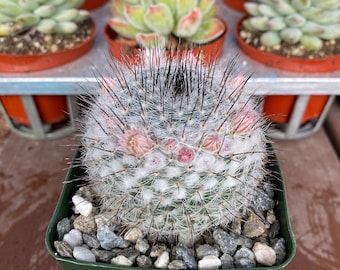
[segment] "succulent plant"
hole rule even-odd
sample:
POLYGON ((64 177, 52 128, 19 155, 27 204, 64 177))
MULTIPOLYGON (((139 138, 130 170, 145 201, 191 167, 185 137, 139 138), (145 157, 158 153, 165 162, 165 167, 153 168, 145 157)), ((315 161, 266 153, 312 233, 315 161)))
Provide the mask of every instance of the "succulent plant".
POLYGON ((247 78, 234 71, 236 63, 235 59, 224 65, 216 63, 205 65, 189 52, 170 57, 163 56, 162 51, 155 49, 142 51, 138 62, 133 67, 116 62, 112 64, 112 76, 101 80, 101 88, 88 91, 95 96, 89 100, 90 106, 84 120, 84 132, 82 138, 82 164, 86 169, 88 177, 88 186, 99 205, 99 212, 116 225, 121 225, 130 228, 136 226, 148 234, 162 238, 175 236, 193 240, 206 230, 221 225, 225 225, 254 205, 267 173, 265 166, 268 157, 266 131, 266 125, 258 109, 258 101, 244 88, 247 78))
POLYGON ((77 9, 85 0, 0 0, 0 36, 16 35, 34 28, 40 32, 47 34, 57 33, 68 34, 75 32, 78 27, 76 23, 89 18, 90 16, 89 12, 85 10, 81 10, 77 9))
POLYGON ((165 46, 171 34, 179 38, 184 39, 197 44, 204 44, 216 39, 224 33, 225 29, 224 23, 219 19, 214 16, 216 9, 215 0, 138 0, 134 1, 120 0, 112 0, 111 5, 114 16, 108 20, 108 24, 121 36, 128 39, 135 39, 141 47, 165 46))
POLYGON ((319 50, 323 45, 324 40, 330 40, 340 38, 340 0, 329 0, 325 1, 313 0, 259 0, 258 3, 249 2, 245 3, 245 8, 249 14, 249 18, 243 21, 243 26, 250 31, 257 31, 262 32, 260 41, 264 46, 271 47, 281 43, 283 41, 289 44, 296 44, 300 43, 304 48, 311 50, 319 50))

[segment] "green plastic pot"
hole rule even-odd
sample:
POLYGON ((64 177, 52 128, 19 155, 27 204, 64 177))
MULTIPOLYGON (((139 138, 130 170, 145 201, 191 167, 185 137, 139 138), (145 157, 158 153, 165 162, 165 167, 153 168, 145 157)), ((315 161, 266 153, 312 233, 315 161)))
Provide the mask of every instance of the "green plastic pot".
MULTIPOLYGON (((70 217, 73 213, 72 208, 72 197, 75 193, 78 187, 82 184, 79 178, 84 174, 84 170, 77 166, 73 166, 80 157, 79 149, 76 153, 67 175, 66 180, 63 186, 61 194, 46 233, 45 242, 47 248, 49 252, 56 260, 63 270, 84 270, 107 269, 119 269, 123 270, 130 269, 135 269, 138 267, 132 267, 120 266, 98 262, 94 263, 76 260, 59 256, 56 251, 53 244, 58 238, 57 230, 56 230, 58 221, 66 217, 70 217)), ((285 239, 286 245, 286 259, 282 264, 269 267, 257 267, 251 269, 262 270, 269 270, 267 269, 277 270, 282 269, 290 263, 294 256, 296 251, 296 244, 289 218, 285 187, 281 170, 276 156, 274 154, 269 163, 269 169, 273 171, 275 178, 273 183, 276 187, 275 192, 275 198, 276 204, 275 208, 276 216, 280 223, 280 234, 285 239)), ((241 268, 233 268, 237 269, 241 270, 241 268)))

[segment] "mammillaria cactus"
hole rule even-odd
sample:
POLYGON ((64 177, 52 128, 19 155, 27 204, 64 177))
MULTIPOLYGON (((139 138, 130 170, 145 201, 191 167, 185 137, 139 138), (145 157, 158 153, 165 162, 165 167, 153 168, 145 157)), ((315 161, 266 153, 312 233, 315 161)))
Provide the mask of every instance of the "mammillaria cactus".
POLYGON ((121 36, 128 39, 134 39, 143 47, 152 47, 156 45, 162 47, 166 45, 170 35, 198 44, 202 44, 207 43, 216 39, 224 33, 225 29, 225 25, 220 19, 213 17, 216 10, 215 0, 209 0, 138 0, 134 1, 120 0, 112 0, 111 6, 114 17, 108 20, 108 24, 121 36))
POLYGON ((259 0, 258 3, 249 2, 244 5, 250 17, 243 21, 243 26, 250 31, 257 31, 262 32, 260 39, 261 44, 268 47, 272 47, 284 41, 289 44, 300 44, 305 48, 309 50, 317 50, 321 48, 324 40, 330 40, 340 38, 340 0, 334 0, 328 1, 308 0, 259 0))
POLYGON ((86 114, 84 121, 85 130, 82 139, 82 163, 86 169, 89 179, 88 183, 100 208, 99 212, 105 215, 108 220, 125 228, 138 227, 147 234, 154 235, 162 239, 172 236, 194 240, 200 234, 213 227, 227 224, 253 206, 267 173, 265 166, 268 155, 266 146, 265 123, 257 109, 258 105, 249 92, 244 89, 247 78, 234 72, 235 59, 222 69, 217 63, 204 65, 189 52, 165 58, 159 50, 143 50, 137 65, 129 66, 114 62, 111 78, 104 78, 101 83, 101 89, 93 92, 95 97, 89 101, 91 105, 86 114))
POLYGON ((10 0, 0 0, 0 36, 16 35, 31 29, 34 28, 40 32, 46 34, 58 33, 67 34, 74 33, 77 29, 77 22, 79 22, 89 18, 90 16, 89 12, 85 10, 79 10, 78 7, 83 4, 84 0, 16 0, 18 1, 10 0))

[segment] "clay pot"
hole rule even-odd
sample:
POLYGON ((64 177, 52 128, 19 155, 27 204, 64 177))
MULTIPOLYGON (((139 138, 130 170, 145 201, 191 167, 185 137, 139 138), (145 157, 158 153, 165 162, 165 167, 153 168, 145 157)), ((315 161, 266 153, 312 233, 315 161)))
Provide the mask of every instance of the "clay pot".
POLYGON ((244 7, 244 3, 246 3, 246 0, 224 0, 224 3, 229 7, 239 12, 246 13, 246 11, 244 7))
MULTIPOLYGON (((43 124, 52 124, 62 122, 68 119, 67 109, 67 101, 65 96, 58 95, 46 96, 42 95, 38 95, 33 97, 35 105, 40 116, 41 120, 43 124)), ((21 125, 30 126, 30 121, 26 113, 26 111, 22 102, 20 96, 2 96, 0 99, 7 113, 16 123, 21 125)))
MULTIPOLYGON (((280 124, 288 123, 295 104, 296 98, 298 97, 291 95, 274 95, 265 97, 263 107, 263 111, 267 118, 271 120, 272 122, 280 124)), ((301 120, 300 124, 303 124, 311 120, 318 118, 322 112, 328 100, 329 96, 324 95, 320 96, 311 96, 309 100, 304 114, 301 120)))
MULTIPOLYGON (((126 60, 129 62, 133 62, 135 57, 138 53, 138 45, 136 41, 119 38, 117 33, 107 24, 103 27, 103 34, 108 44, 111 55, 120 61, 126 60)), ((224 43, 229 30, 228 26, 224 21, 225 27, 225 31, 223 35, 214 41, 192 49, 194 56, 199 54, 204 57, 204 61, 209 62, 222 56, 224 43)))
POLYGON ((20 73, 27 72, 32 72, 44 70, 59 66, 70 62, 82 56, 91 49, 96 32, 96 26, 93 21, 93 30, 90 38, 72 48, 64 49, 56 52, 32 55, 22 55, 0 54, 0 72, 20 73))
POLYGON ((85 0, 85 1, 82 6, 78 7, 81 9, 83 9, 91 11, 98 8, 102 6, 108 2, 107 0, 85 0))
MULTIPOLYGON (((282 56, 269 53, 258 49, 248 44, 240 37, 239 32, 240 26, 245 17, 243 17, 237 22, 235 29, 235 35, 240 49, 251 58, 267 66, 283 70, 295 72, 311 73, 328 72, 340 69, 340 55, 326 58, 324 59, 305 59, 294 57, 289 58, 282 56)), ((295 104, 296 96, 288 95, 275 95, 271 96, 265 96, 263 111, 267 118, 274 122, 279 124, 288 123, 290 116, 295 104)), ((325 95, 318 96, 311 96, 303 116, 300 123, 302 125, 311 120, 318 118, 322 112, 324 107, 326 104, 329 96, 325 95)))
POLYGON ((138 53, 138 46, 136 41, 135 40, 131 40, 120 38, 118 38, 118 34, 107 24, 105 24, 103 29, 103 33, 104 37, 107 42, 109 51, 114 58, 121 62, 125 60, 134 61, 133 59, 138 53))
MULTIPOLYGON (((92 20, 93 30, 90 38, 75 47, 58 51, 54 53, 49 53, 33 55, 20 55, 0 54, 0 72, 18 73, 39 71, 48 69, 68 63, 82 56, 91 49, 96 33, 96 25, 92 20)), ((40 116, 42 124, 53 124, 62 122, 68 119, 67 108, 67 100, 66 96, 46 95, 39 96, 34 96, 35 105, 40 116)), ((19 95, 12 95, 10 96, 0 96, 0 100, 10 118, 17 124, 26 126, 30 126, 30 121, 19 95)))

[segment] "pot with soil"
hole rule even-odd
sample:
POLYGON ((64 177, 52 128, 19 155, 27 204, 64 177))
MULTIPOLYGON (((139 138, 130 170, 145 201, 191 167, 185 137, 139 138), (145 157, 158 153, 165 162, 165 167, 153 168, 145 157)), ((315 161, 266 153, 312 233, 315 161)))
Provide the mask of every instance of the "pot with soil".
MULTIPOLYGON (((334 17, 339 11, 340 1, 334 1, 331 3, 304 1, 282 1, 275 3, 270 3, 260 0, 259 3, 248 2, 244 5, 249 15, 243 18, 236 24, 235 33, 239 46, 243 52, 253 59, 270 67, 296 72, 314 73, 334 71, 340 69, 340 32, 335 29, 339 29, 334 17)), ((264 112, 269 119, 281 127, 290 120, 291 113, 294 107, 296 98, 295 96, 267 96, 264 101, 264 112)), ((307 125, 316 121, 323 111, 330 96, 311 96, 300 123, 301 130, 307 125)))
POLYGON ((136 1, 139 3, 131 5, 120 0, 111 0, 112 12, 114 16, 109 19, 103 30, 104 35, 108 43, 111 54, 115 57, 120 60, 127 57, 131 59, 138 54, 139 48, 145 48, 156 47, 167 48, 170 54, 175 51, 186 49, 191 49, 194 53, 207 62, 209 62, 222 56, 224 41, 228 32, 228 26, 224 21, 214 16, 216 12, 216 7, 215 0, 201 1, 202 2, 192 1, 191 2, 179 1, 177 5, 175 1, 169 1, 156 4, 151 4, 146 1, 136 1))
POLYGON ((86 103, 90 105, 85 116, 81 142, 46 234, 46 244, 49 251, 64 269, 115 269, 124 266, 156 268, 183 269, 254 268, 264 266, 281 269, 291 261, 295 252, 295 243, 288 216, 283 180, 276 158, 266 135, 266 123, 258 109, 258 100, 244 88, 247 79, 234 69, 235 59, 227 66, 215 62, 207 66, 188 51, 171 58, 157 50, 143 50, 134 67, 115 61, 110 64, 112 75, 101 80, 99 89, 88 89, 96 97, 86 103))
MULTIPOLYGON (((3 7, 0 13, 7 20, 0 24, 1 29, 0 36, 1 43, 0 54, 0 72, 7 73, 19 73, 39 71, 48 69, 68 63, 82 56, 91 49, 96 32, 96 27, 88 11, 76 8, 84 1, 79 1, 75 3, 66 2, 57 4, 45 4, 40 2, 32 1, 29 3, 11 3, 7 2, 3 3, 0 1, 3 7)), ((68 104, 66 96, 36 96, 32 97, 34 110, 39 116, 38 122, 48 130, 52 126, 68 121, 68 104)), ((1 96, 0 99, 6 115, 10 120, 10 124, 15 131, 20 134, 29 137, 35 137, 30 117, 22 97, 13 95, 9 96, 1 96)))

